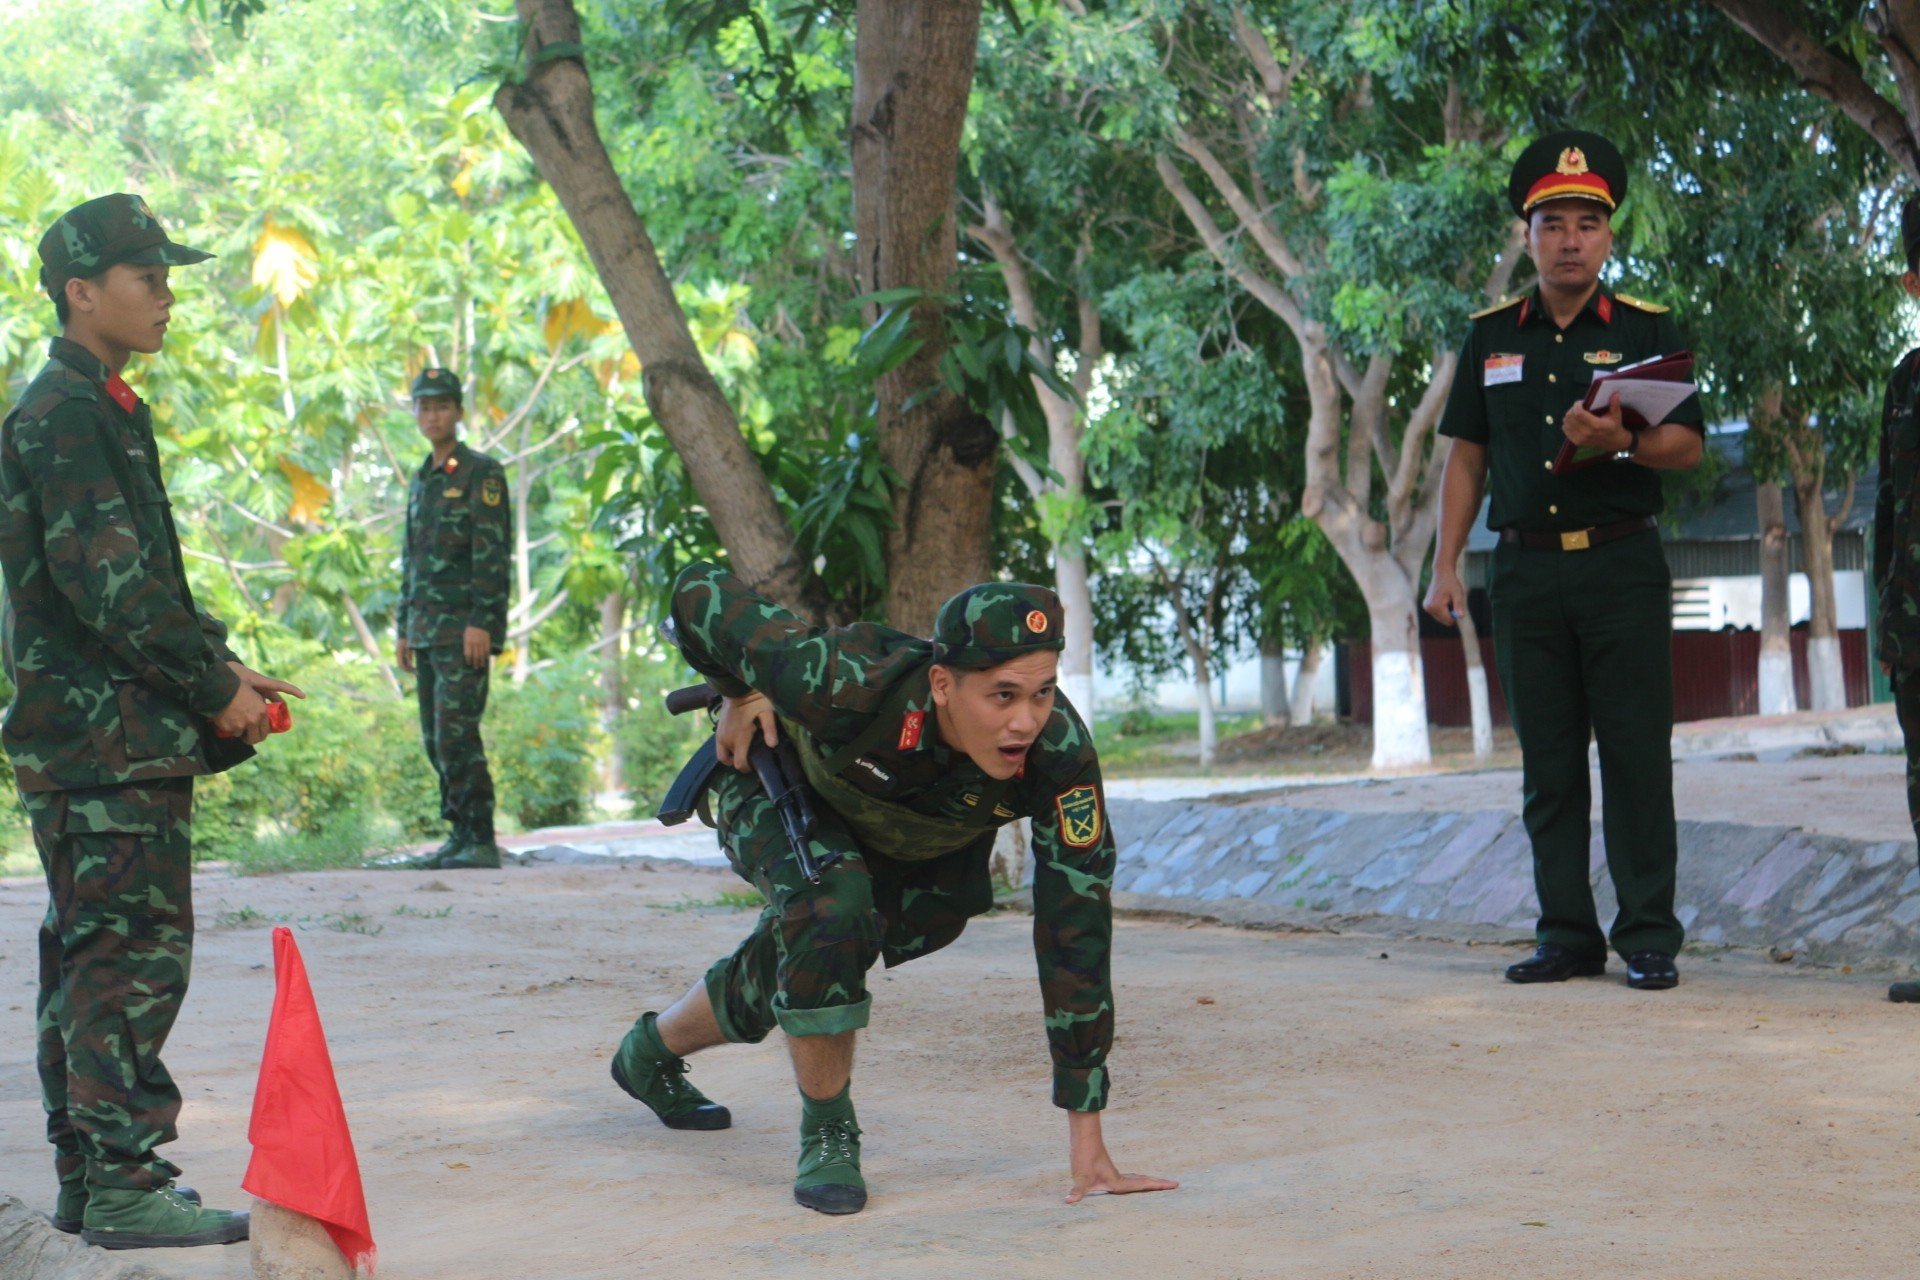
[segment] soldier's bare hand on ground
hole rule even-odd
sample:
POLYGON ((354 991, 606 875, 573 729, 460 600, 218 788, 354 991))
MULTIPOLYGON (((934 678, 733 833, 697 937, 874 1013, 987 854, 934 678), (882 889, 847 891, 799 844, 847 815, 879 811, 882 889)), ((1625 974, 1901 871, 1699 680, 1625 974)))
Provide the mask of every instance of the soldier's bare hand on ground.
POLYGON ((724 698, 715 731, 716 756, 722 764, 742 772, 751 772, 749 754, 756 732, 762 735, 769 747, 778 743, 777 723, 771 702, 762 694, 752 693, 741 699, 724 698))
POLYGON ((1468 591, 1455 572, 1450 570, 1436 569, 1423 605, 1428 614, 1444 625, 1455 626, 1467 607, 1468 591))
POLYGON ((1073 1186, 1065 1198, 1066 1203, 1075 1204, 1088 1195, 1111 1194, 1116 1195, 1177 1189, 1178 1181, 1153 1176, 1121 1173, 1105 1147, 1101 1129, 1100 1111, 1068 1112, 1073 1186))
POLYGON ((397 662, 402 672, 411 673, 415 670, 412 646, 406 640, 397 640, 395 648, 397 662))
POLYGON ((468 665, 477 669, 485 667, 489 662, 491 650, 491 641, 490 632, 483 628, 468 625, 463 632, 463 655, 468 665))
POLYGON ((1629 448, 1633 441, 1632 432, 1626 427, 1619 403, 1619 395, 1615 392, 1604 414, 1595 415, 1576 402, 1563 417, 1562 430, 1567 439, 1579 448, 1589 448, 1615 452, 1629 448))

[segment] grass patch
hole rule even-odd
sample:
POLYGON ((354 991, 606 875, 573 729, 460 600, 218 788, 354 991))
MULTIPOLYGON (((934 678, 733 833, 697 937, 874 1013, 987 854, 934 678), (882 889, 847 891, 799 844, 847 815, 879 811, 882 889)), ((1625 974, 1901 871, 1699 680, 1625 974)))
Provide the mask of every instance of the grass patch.
POLYGON ((276 822, 265 823, 252 840, 233 850, 229 859, 234 873, 242 875, 281 874, 308 871, 359 868, 365 860, 396 853, 406 842, 397 822, 377 817, 369 810, 355 805, 333 814, 319 831, 311 832, 287 829, 276 822))
POLYGON ((399 916, 426 919, 441 919, 449 917, 455 908, 451 904, 439 909, 421 909, 412 907, 407 904, 401 904, 395 908, 393 914, 399 916))
POLYGON ((296 916, 284 913, 266 913, 250 906, 228 907, 223 900, 212 917, 210 928, 215 929, 241 929, 279 924, 328 929, 336 932, 376 936, 385 928, 364 912, 344 912, 296 916))
MULTIPOLYGON (((1110 718, 1102 717, 1096 721, 1096 741, 1103 773, 1110 774, 1125 770, 1137 772, 1149 771, 1172 765, 1196 766, 1196 757, 1175 752, 1173 747, 1197 742, 1199 735, 1199 716, 1197 712, 1160 713, 1131 711, 1110 718)), ((1232 714, 1216 716, 1216 733, 1220 741, 1259 727, 1262 720, 1259 714, 1232 714)))
POLYGON ((759 910, 766 904, 757 891, 748 889, 721 891, 712 898, 698 899, 687 897, 673 903, 663 904, 657 909, 680 912, 718 909, 735 911, 746 910, 759 910))

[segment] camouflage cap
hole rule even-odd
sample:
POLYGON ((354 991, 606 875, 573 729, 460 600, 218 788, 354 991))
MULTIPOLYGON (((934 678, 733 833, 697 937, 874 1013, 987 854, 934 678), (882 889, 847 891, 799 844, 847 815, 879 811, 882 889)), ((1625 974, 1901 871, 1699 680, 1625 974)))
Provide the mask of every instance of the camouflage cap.
POLYGON ((429 367, 422 370, 412 383, 410 395, 415 400, 433 397, 450 397, 457 401, 464 399, 459 379, 452 370, 442 367, 429 367))
POLYGON ((69 279, 93 276, 118 263, 182 266, 201 262, 215 255, 171 242, 160 222, 140 195, 118 193, 91 199, 66 212, 50 226, 39 242, 42 287, 49 293, 57 292, 69 279))
POLYGON ((944 603, 937 614, 933 634, 936 662, 965 670, 987 669, 1037 651, 1064 649, 1063 609, 1057 595, 1046 587, 1021 583, 985 583, 962 590, 944 603))

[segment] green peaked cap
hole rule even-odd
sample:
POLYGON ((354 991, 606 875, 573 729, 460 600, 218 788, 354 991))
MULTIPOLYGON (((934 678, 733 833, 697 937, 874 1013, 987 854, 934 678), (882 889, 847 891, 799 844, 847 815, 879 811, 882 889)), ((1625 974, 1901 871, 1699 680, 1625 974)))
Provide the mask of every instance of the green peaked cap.
POLYGON ((1063 609, 1057 595, 1046 587, 1022 583, 984 583, 965 589, 944 602, 937 614, 933 634, 936 662, 970 671, 989 668, 1037 651, 1064 649, 1063 609))
POLYGON ((427 367, 413 381, 410 392, 411 398, 450 397, 458 401, 463 399, 460 381, 451 369, 440 367, 427 367))
POLYGON ((139 195, 117 193, 91 199, 67 211, 48 228, 38 245, 41 287, 51 294, 61 289, 68 280, 94 276, 118 263, 182 266, 201 262, 215 255, 172 242, 158 219, 139 195))

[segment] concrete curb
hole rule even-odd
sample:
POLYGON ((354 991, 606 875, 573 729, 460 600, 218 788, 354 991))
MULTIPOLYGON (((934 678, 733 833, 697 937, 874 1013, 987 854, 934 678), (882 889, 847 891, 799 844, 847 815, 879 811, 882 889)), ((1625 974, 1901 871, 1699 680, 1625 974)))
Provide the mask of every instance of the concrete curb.
MULTIPOLYGON (((1120 845, 1114 888, 1117 906, 1200 916, 1252 927, 1317 929, 1478 942, 1524 942, 1532 937, 1536 906, 1527 836, 1517 815, 1497 811, 1362 813, 1277 806, 1111 800, 1109 806, 1120 845)), ((1920 958, 1920 875, 1913 842, 1873 842, 1810 834, 1794 828, 1682 821, 1678 912, 1695 944, 1759 948, 1817 963, 1904 966, 1920 958)), ((1616 910, 1597 831, 1591 863, 1600 918, 1604 925, 1616 910)))
POLYGON ((9 1280, 170 1280, 166 1275, 141 1264, 127 1262, 114 1252, 88 1247, 76 1237, 56 1232, 44 1216, 11 1196, 0 1196, 0 1275, 9 1280))

